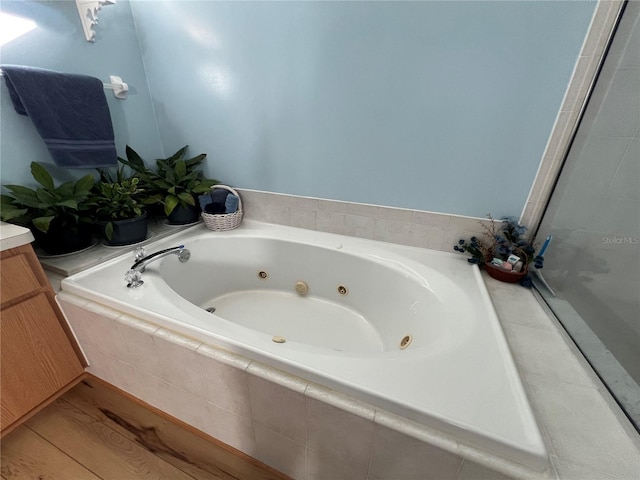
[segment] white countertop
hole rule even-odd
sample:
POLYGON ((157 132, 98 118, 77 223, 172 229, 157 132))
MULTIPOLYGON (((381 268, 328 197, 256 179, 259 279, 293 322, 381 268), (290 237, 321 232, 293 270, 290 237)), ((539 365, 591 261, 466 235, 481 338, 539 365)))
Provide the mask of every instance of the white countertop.
POLYGON ((0 251, 2 251, 31 243, 34 239, 32 232, 27 228, 16 225, 3 222, 0 222, 0 251))

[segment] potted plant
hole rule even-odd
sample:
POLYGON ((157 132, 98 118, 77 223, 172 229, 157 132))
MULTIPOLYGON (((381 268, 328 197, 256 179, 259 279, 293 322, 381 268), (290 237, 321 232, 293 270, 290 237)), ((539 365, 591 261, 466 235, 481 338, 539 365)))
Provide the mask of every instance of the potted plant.
POLYGON ((171 224, 186 224, 195 222, 199 219, 200 209, 197 197, 201 194, 208 193, 211 187, 219 182, 214 179, 208 179, 196 168, 206 159, 206 154, 200 154, 192 158, 185 158, 188 146, 184 146, 171 156, 165 159, 156 159, 156 171, 149 169, 145 164, 143 160, 131 147, 126 146, 126 159, 118 159, 124 164, 132 168, 140 178, 143 186, 147 191, 148 195, 145 203, 158 203, 163 205, 163 211, 171 224))
POLYGON ((122 168, 117 170, 115 178, 108 170, 99 169, 100 181, 93 186, 89 202, 96 216, 99 232, 104 239, 106 244, 116 246, 128 245, 140 242, 146 239, 148 231, 147 226, 147 212, 143 209, 142 196, 144 190, 139 187, 140 179, 136 177, 126 178, 122 168))
POLYGON ((499 280, 511 283, 519 282, 526 287, 532 284, 527 276, 528 266, 532 261, 537 269, 543 268, 544 259, 542 255, 537 255, 533 240, 525 238, 527 228, 521 225, 514 219, 510 217, 505 217, 498 223, 489 213, 489 225, 483 225, 483 233, 478 237, 474 236, 468 241, 462 238, 454 247, 455 251, 470 254, 469 263, 482 266, 490 276, 499 280))
POLYGON ((53 178, 43 166, 36 162, 31 162, 31 174, 40 187, 33 189, 18 185, 5 185, 12 195, 1 195, 1 220, 30 228, 36 240, 38 246, 48 254, 53 255, 65 254, 84 249, 91 245, 92 241, 90 210, 87 200, 91 189, 95 182, 93 175, 87 175, 74 182, 69 180, 56 188, 53 178))

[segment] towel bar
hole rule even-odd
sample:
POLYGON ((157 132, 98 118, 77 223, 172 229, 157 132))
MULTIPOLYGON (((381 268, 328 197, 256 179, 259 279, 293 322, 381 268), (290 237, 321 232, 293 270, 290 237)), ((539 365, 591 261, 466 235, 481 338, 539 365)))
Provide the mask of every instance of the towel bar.
MULTIPOLYGON (((104 89, 113 90, 114 92, 114 96, 119 99, 126 99, 128 91, 128 84, 122 81, 121 77, 112 75, 110 78, 110 83, 103 83, 104 89)), ((0 77, 4 76, 4 72, 0 69, 0 77)))

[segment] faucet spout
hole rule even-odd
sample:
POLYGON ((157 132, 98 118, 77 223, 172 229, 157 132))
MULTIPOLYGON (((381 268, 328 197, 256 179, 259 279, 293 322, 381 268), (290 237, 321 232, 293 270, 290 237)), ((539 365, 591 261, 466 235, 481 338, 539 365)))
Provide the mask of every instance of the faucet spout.
POLYGON ((189 250, 184 248, 184 245, 180 245, 175 247, 167 248, 146 256, 138 260, 131 266, 131 270, 137 271, 141 273, 145 271, 147 265, 165 256, 173 254, 177 255, 180 262, 185 262, 189 260, 191 254, 189 250))

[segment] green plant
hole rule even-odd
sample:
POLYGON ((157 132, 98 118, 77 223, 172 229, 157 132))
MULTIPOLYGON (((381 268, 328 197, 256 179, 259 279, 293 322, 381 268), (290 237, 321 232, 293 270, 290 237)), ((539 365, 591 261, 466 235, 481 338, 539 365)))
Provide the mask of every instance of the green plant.
MULTIPOLYGON (((479 237, 473 236, 469 240, 461 239, 453 247, 455 251, 469 254, 468 263, 481 265, 492 262, 494 258, 505 261, 513 254, 519 257, 526 264, 533 262, 538 269, 543 268, 544 258, 535 254, 534 239, 529 239, 525 237, 527 230, 526 226, 520 225, 513 217, 503 217, 499 223, 488 213, 489 225, 482 224, 483 231, 479 237)), ((525 283, 531 282, 526 278, 525 283)))
POLYGON ((136 177, 127 178, 124 173, 124 168, 116 169, 115 178, 109 170, 99 169, 100 181, 93 186, 89 202, 99 220, 108 220, 104 230, 106 238, 111 240, 113 235, 113 221, 139 217, 143 215, 143 189, 139 188, 140 178, 136 177))
POLYGON ((170 215, 176 207, 189 205, 194 207, 198 205, 197 196, 210 191, 211 186, 220 183, 216 180, 205 178, 202 172, 196 169, 206 158, 206 154, 200 154, 192 158, 185 158, 188 145, 182 148, 168 158, 156 160, 156 171, 152 170, 146 166, 143 159, 131 147, 126 146, 126 159, 119 158, 120 162, 132 168, 140 179, 141 185, 147 192, 147 197, 144 204, 162 203, 165 215, 170 215))
POLYGON ((75 227, 80 223, 90 223, 92 219, 88 216, 90 208, 87 199, 95 181, 93 175, 87 175, 74 182, 68 181, 55 188, 54 179, 43 166, 36 162, 31 162, 31 174, 40 187, 33 189, 18 185, 5 185, 12 195, 1 195, 0 217, 4 221, 29 227, 31 225, 43 233, 47 233, 55 220, 59 228, 75 227))

